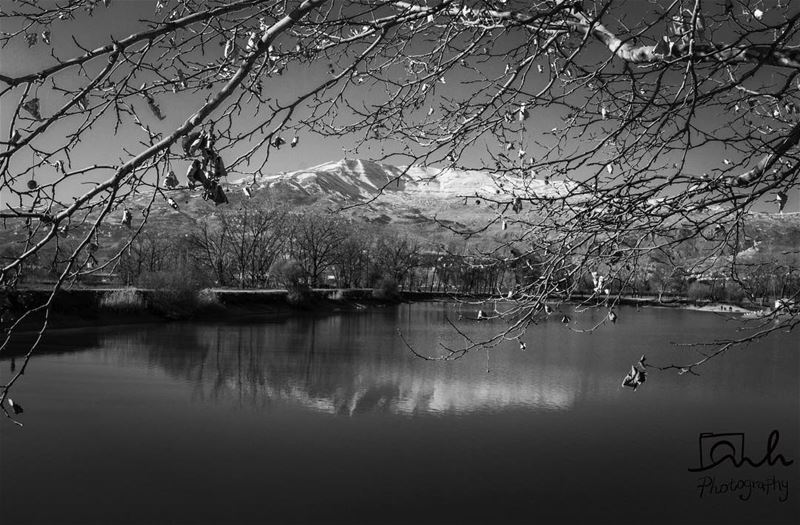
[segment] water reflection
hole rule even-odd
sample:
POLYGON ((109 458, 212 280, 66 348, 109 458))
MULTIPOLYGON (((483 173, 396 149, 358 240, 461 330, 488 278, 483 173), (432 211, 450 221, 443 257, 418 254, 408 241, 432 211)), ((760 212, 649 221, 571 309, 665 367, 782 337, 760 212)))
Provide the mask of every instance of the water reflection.
MULTIPOLYGON (((291 404, 326 413, 345 415, 375 413, 406 414, 462 414, 525 407, 541 410, 566 410, 578 403, 620 397, 619 382, 632 361, 645 351, 661 360, 684 358, 686 351, 671 347, 669 342, 681 336, 694 338, 732 331, 732 327, 716 317, 676 311, 623 311, 623 320, 612 329, 601 330, 591 336, 569 333, 557 322, 540 325, 527 334, 528 352, 521 352, 514 342, 491 351, 488 367, 484 353, 478 351, 455 363, 425 362, 412 357, 397 335, 398 328, 415 347, 435 353, 437 341, 457 345, 457 337, 445 319, 459 317, 454 306, 433 305, 406 306, 322 317, 302 316, 271 322, 231 325, 169 324, 85 332, 84 353, 70 354, 69 359, 159 370, 191 387, 191 398, 198 403, 231 403, 254 407, 291 404)), ((660 389, 649 388, 635 395, 658 396, 691 395, 696 401, 728 391, 735 397, 747 385, 747 396, 770 392, 761 378, 797 384, 789 369, 775 364, 781 344, 778 338, 771 344, 763 344, 759 354, 731 356, 708 368, 706 379, 687 381, 670 374, 659 375, 660 389)), ((78 348, 81 331, 58 335, 45 350, 61 352, 78 348)), ((462 327, 474 338, 488 336, 503 327, 497 323, 465 323, 462 327)))
MULTIPOLYGON (((583 386, 577 368, 554 365, 546 368, 531 367, 528 356, 508 351, 494 352, 490 359, 491 373, 485 371, 485 357, 476 355, 456 363, 433 363, 416 360, 400 342, 395 332, 397 312, 387 311, 377 323, 374 315, 345 315, 323 318, 294 318, 277 324, 212 326, 172 325, 156 329, 101 335, 98 349, 94 351, 102 361, 117 360, 120 365, 130 366, 136 363, 160 370, 191 385, 193 399, 202 402, 231 402, 258 407, 287 403, 330 414, 351 415, 378 412, 399 414, 436 413, 465 413, 519 406, 553 409, 567 409, 583 386)), ((423 335, 410 332, 415 344, 424 344, 423 335)))
MULTIPOLYGON (((198 403, 231 403, 244 407, 296 406, 328 414, 349 415, 380 413, 406 415, 493 412, 519 407, 560 412, 578 404, 609 401, 624 395, 618 385, 631 363, 646 351, 657 362, 686 359, 687 350, 671 346, 670 341, 730 335, 735 328, 720 317, 670 310, 622 310, 621 322, 590 335, 573 334, 556 321, 535 327, 526 336, 529 351, 523 353, 513 341, 490 352, 487 374, 486 356, 478 351, 457 362, 426 362, 413 357, 397 335, 398 328, 417 349, 435 353, 437 341, 454 346, 460 342, 446 319, 458 319, 460 305, 425 304, 325 316, 297 316, 271 322, 240 324, 170 324, 123 328, 58 332, 43 348, 44 352, 67 353, 63 359, 108 364, 123 369, 145 368, 161 372, 190 387, 190 399, 198 403)), ((724 393, 733 401, 772 396, 777 385, 791 392, 798 380, 780 350, 788 342, 778 337, 759 344, 758 352, 743 350, 707 367, 702 379, 690 380, 671 374, 658 374, 659 387, 650 386, 637 394, 668 405, 676 396, 709 402, 724 393)), ((460 325, 474 339, 491 336, 504 326, 496 322, 465 322, 460 325)), ((590 314, 574 317, 577 323, 594 324, 590 314)))

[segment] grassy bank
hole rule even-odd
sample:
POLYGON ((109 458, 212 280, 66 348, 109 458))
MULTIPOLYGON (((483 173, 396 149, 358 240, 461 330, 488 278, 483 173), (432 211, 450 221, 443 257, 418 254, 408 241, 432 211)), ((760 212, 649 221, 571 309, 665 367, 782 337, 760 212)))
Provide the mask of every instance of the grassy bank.
MULTIPOLYGON (((490 297, 431 292, 399 292, 387 295, 371 289, 320 289, 306 290, 301 294, 291 293, 286 290, 242 290, 220 289, 184 290, 131 288, 62 289, 54 298, 49 319, 50 327, 61 328, 88 326, 98 324, 126 324, 156 322, 168 320, 241 320, 289 315, 306 312, 332 312, 361 310, 369 306, 395 304, 401 302, 443 301, 457 300, 480 301, 490 297)), ((26 311, 43 305, 49 298, 50 290, 43 287, 0 292, 2 327, 6 327, 26 311)), ((621 297, 616 304, 639 306, 677 307, 709 311, 743 313, 749 310, 740 306, 691 300, 687 298, 675 297, 661 302, 655 297, 621 297)), ((28 317, 22 329, 35 329, 41 326, 44 313, 42 311, 28 317)), ((590 298, 573 297, 574 302, 590 298)))
MULTIPOLYGON (((49 320, 51 327, 74 327, 98 324, 122 324, 154 322, 167 320, 242 319, 256 317, 286 315, 305 312, 331 312, 363 309, 368 306, 394 304, 408 299, 399 294, 387 296, 375 293, 372 289, 321 289, 307 290, 301 295, 283 290, 249 290, 205 289, 197 291, 184 290, 128 288, 108 288, 104 289, 61 289, 53 299, 49 320)), ((3 318, 2 326, 6 327, 25 312, 39 307, 48 301, 51 292, 48 288, 31 289, 0 292, 3 318)), ((24 328, 35 329, 42 323, 44 310, 29 316, 25 321, 24 328)))

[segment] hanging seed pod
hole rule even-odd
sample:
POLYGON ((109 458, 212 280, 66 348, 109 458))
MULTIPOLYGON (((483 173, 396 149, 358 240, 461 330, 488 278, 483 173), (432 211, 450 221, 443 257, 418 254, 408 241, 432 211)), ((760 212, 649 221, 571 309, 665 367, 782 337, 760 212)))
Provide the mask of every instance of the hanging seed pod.
POLYGON ((150 109, 156 117, 157 119, 162 120, 165 118, 160 109, 151 95, 145 91, 146 89, 146 84, 143 84, 141 88, 142 90, 142 95, 145 99, 150 109))
POLYGON ((38 184, 36 180, 32 178, 27 182, 27 188, 30 190, 34 190, 38 188, 38 184))
POLYGON ((285 140, 281 137, 280 136, 276 136, 273 140, 271 145, 277 149, 279 149, 284 143, 285 145, 285 140))
POLYGON ((62 160, 57 160, 53 165, 57 172, 62 173, 64 173, 64 165, 62 160))
POLYGON ((235 52, 236 48, 235 39, 234 41, 235 35, 234 33, 234 38, 228 40, 225 44, 223 52, 223 57, 228 60, 235 52))
POLYGON ((198 182, 202 183, 201 176, 201 162, 195 158, 187 172, 187 179, 189 188, 193 189, 198 182))
POLYGON ((48 45, 52 44, 51 43, 51 38, 50 40, 51 33, 49 29, 45 29, 41 34, 41 38, 44 43, 48 45))
POLYGON ((758 20, 761 20, 763 17, 764 13, 760 8, 759 10, 758 8, 753 11, 753 17, 758 20))
POLYGON ((174 172, 175 171, 170 171, 164 180, 164 186, 169 189, 173 189, 179 185, 179 181, 177 177, 174 172))
POLYGON ((193 136, 193 141, 190 143, 189 152, 190 155, 194 155, 197 151, 205 149, 205 136, 202 132, 197 132, 197 134, 193 136))
POLYGON ((186 79, 184 73, 181 68, 177 68, 177 73, 179 84, 182 89, 186 89, 187 88, 187 84, 186 79))
POLYGON ((613 174, 613 166, 610 164, 609 163, 606 167, 606 169, 609 174, 613 174))
POLYGON ((292 148, 296 147, 299 142, 299 137, 296 136, 292 138, 290 145, 292 148))
POLYGON ((542 73, 543 72, 543 68, 542 68, 541 64, 537 64, 537 67, 538 73, 542 73))
POLYGON ((37 44, 38 40, 38 34, 36 33, 27 33, 25 36, 28 47, 31 47, 37 44))
POLYGON ((170 197, 167 198, 167 204, 168 202, 169 206, 176 210, 180 209, 179 208, 177 203, 170 197))
POLYGON ((523 104, 520 108, 517 113, 516 119, 521 122, 527 120, 528 120, 529 116, 530 116, 525 104, 523 104))
POLYGON ((501 226, 502 230, 506 231, 508 226, 506 221, 504 220, 503 219, 501 226))
POLYGON ((165 118, 160 109, 153 99, 148 97, 147 100, 149 106, 151 110, 156 117, 157 119, 162 120, 165 118))
POLYGON ((604 121, 605 119, 606 121, 608 112, 605 106, 604 106, 602 107, 601 108, 601 116, 604 121))
POLYGON ((207 189, 212 188, 216 184, 218 179, 215 174, 215 168, 216 162, 212 161, 209 165, 207 169, 201 170, 202 182, 203 186, 207 189))
POLYGON ((258 40, 257 39, 257 34, 255 31, 251 31, 248 36, 248 40, 246 46, 246 52, 249 53, 253 52, 256 49, 258 40))
POLYGON ((37 121, 43 120, 40 113, 40 104, 38 98, 32 98, 25 102, 22 107, 24 109, 37 121))
POLYGON ((205 152, 210 154, 214 152, 215 140, 215 136, 212 129, 204 134, 204 140, 203 149, 205 152))
POLYGON ((252 194, 250 189, 249 187, 245 187, 243 188, 243 192, 248 198, 252 198, 252 194))
POLYGON ((510 151, 514 149, 514 147, 513 143, 507 143, 505 147, 506 151, 510 151))
POLYGON ((9 397, 10 398, 7 398, 8 403, 15 415, 18 415, 24 412, 23 408, 19 403, 14 401, 9 397))
POLYGON ((664 56, 670 56, 674 44, 669 41, 668 37, 664 36, 656 42, 658 43, 654 47, 653 52, 655 55, 664 56))
POLYGON ((223 204, 228 203, 227 197, 221 185, 216 184, 212 191, 211 198, 214 201, 215 205, 223 204))
MULTIPOLYGON (((632 388, 634 391, 646 381, 646 370, 645 365, 646 356, 642 355, 640 359, 636 364, 632 366, 630 371, 623 380, 622 386, 632 388)), ((682 369, 681 374, 687 369, 682 369)))
POLYGON ((214 163, 214 177, 218 179, 225 177, 227 177, 227 171, 222 160, 221 156, 216 156, 214 163))
POLYGON ((196 131, 188 134, 183 137, 181 142, 181 146, 184 151, 184 153, 188 156, 193 154, 192 150, 192 146, 197 139, 201 136, 201 132, 196 131))
POLYGON ((18 130, 14 130, 14 131, 10 139, 10 143, 12 144, 16 144, 17 143, 22 139, 22 135, 21 134, 18 130))
POLYGON ((775 199, 778 204, 780 213, 784 211, 783 210, 788 201, 788 197, 786 193, 782 192, 778 192, 776 195, 776 199, 775 199))
POLYGON ((432 107, 430 107, 427 114, 429 116, 433 115, 434 111, 434 108, 432 107))
POLYGON ((122 215, 121 224, 129 228, 131 227, 132 215, 132 213, 127 209, 125 209, 122 215))

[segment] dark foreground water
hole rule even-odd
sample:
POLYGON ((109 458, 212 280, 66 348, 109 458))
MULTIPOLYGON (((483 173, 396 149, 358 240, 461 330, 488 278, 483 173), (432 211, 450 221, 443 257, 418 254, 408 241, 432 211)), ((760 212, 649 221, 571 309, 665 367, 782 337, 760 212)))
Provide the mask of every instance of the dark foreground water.
MULTIPOLYGON (((247 324, 170 324, 53 332, 14 393, 25 409, 23 429, 0 420, 0 521, 4 523, 472 523, 797 523, 800 516, 800 370, 796 334, 786 334, 734 351, 702 368, 700 377, 655 372, 638 392, 620 388, 621 378, 644 351, 651 362, 662 364, 693 355, 691 350, 672 348, 670 342, 736 335, 736 325, 715 314, 663 309, 621 309, 619 322, 590 334, 571 334, 556 320, 529 331, 525 353, 513 342, 492 351, 487 374, 485 353, 478 352, 454 363, 426 363, 411 356, 395 333, 399 327, 418 348, 434 351, 436 341, 460 342, 444 319, 459 316, 454 305, 422 304, 320 317, 247 324), (744 433, 744 455, 758 462, 764 455, 771 430, 781 433, 775 450, 795 464, 732 467, 726 464, 701 473, 687 471, 700 463, 699 433, 744 433)), ((461 324, 475 337, 501 329, 500 322, 461 324)), ((0 380, 9 377, 8 357, 0 361, 0 380)), ((574 316, 584 326, 593 318, 574 316)))

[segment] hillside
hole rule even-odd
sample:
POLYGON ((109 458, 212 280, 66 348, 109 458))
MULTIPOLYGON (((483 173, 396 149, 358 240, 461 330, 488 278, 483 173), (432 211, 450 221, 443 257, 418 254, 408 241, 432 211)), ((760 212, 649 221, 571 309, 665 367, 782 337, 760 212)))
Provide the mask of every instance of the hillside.
POLYGON ((567 187, 562 181, 547 184, 539 180, 524 181, 518 178, 508 178, 500 182, 488 172, 414 166, 400 167, 370 161, 345 159, 337 162, 327 163, 304 170, 260 177, 254 181, 250 178, 233 181, 229 186, 229 193, 242 195, 245 187, 250 188, 254 195, 265 194, 286 198, 297 204, 321 203, 334 207, 347 207, 346 212, 369 222, 432 225, 434 217, 444 223, 459 227, 474 226, 497 214, 482 199, 498 197, 505 183, 505 190, 525 190, 542 197, 566 193, 567 187))
MULTIPOLYGON (((258 176, 255 181, 250 177, 232 180, 224 184, 230 203, 217 207, 201 198, 201 192, 183 187, 165 192, 180 206, 177 211, 169 207, 164 198, 155 198, 149 214, 150 227, 160 230, 186 229, 198 219, 212 217, 225 207, 236 206, 249 199, 243 190, 248 189, 253 200, 263 200, 301 207, 314 205, 336 210, 359 221, 377 224, 393 224, 422 240, 446 244, 454 235, 444 225, 460 230, 480 226, 497 217, 499 213, 484 199, 498 197, 501 192, 498 184, 504 184, 506 190, 524 189, 541 197, 555 196, 567 191, 567 185, 560 181, 547 184, 540 180, 505 179, 500 183, 488 172, 413 166, 400 167, 364 160, 346 159, 292 172, 258 176)), ((137 195, 129 206, 134 216, 134 227, 142 218, 142 212, 148 205, 153 195, 137 195)), ((505 233, 498 227, 492 234, 501 236, 505 233)))
MULTIPOLYGON (((223 210, 238 206, 244 201, 281 203, 301 207, 314 205, 338 210, 357 221, 375 224, 391 224, 423 242, 438 245, 449 245, 456 237, 445 226, 458 230, 477 228, 498 218, 498 210, 488 200, 523 190, 541 197, 561 196, 569 190, 567 183, 505 178, 501 182, 489 172, 415 166, 401 167, 364 160, 346 159, 292 172, 262 175, 224 182, 230 203, 218 206, 203 199, 201 189, 190 190, 184 186, 154 194, 137 193, 126 203, 133 215, 132 228, 137 228, 148 214, 148 231, 168 235, 187 234, 199 220, 212 219, 223 210), (169 196, 179 206, 176 211, 166 202, 169 196)), ((742 257, 793 251, 800 245, 800 216, 757 213, 748 218, 745 237, 739 240, 739 252, 742 257)), ((121 224, 121 210, 117 210, 101 228, 97 240, 103 254, 122 247, 132 232, 121 224)), ((0 231, 0 245, 12 247, 26 238, 25 228, 21 221, 15 224, 9 222, 0 231)), ((485 247, 515 234, 514 225, 504 232, 498 224, 474 238, 473 242, 485 247)), ((711 244, 699 239, 686 245, 683 256, 689 260, 702 256, 711 244)), ((69 239, 76 240, 88 225, 69 225, 69 239)))

